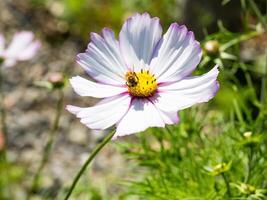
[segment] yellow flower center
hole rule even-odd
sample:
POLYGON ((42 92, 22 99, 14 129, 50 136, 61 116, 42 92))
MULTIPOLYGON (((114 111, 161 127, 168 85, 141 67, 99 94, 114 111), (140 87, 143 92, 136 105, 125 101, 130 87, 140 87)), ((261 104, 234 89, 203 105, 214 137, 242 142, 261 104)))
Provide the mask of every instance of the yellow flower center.
POLYGON ((125 77, 126 79, 126 85, 127 83, 129 93, 133 96, 140 97, 148 97, 153 95, 157 89, 157 81, 155 77, 148 72, 150 71, 145 71, 141 70, 140 72, 133 72, 131 71, 126 73, 125 77))

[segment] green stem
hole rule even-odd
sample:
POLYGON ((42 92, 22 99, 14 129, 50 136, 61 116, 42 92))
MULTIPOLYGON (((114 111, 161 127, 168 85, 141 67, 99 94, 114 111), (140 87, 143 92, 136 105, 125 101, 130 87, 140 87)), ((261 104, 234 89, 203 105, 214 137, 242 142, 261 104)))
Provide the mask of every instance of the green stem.
POLYGON ((40 164, 35 174, 32 182, 31 187, 28 194, 27 199, 29 199, 32 193, 38 189, 38 184, 40 176, 42 171, 49 159, 51 152, 55 136, 59 126, 59 122, 61 114, 63 107, 63 103, 64 95, 62 90, 58 90, 58 95, 59 97, 57 103, 56 115, 51 129, 50 130, 49 134, 49 138, 44 148, 43 153, 42 159, 40 164))
POLYGON ((264 73, 262 78, 261 89, 261 100, 260 98, 263 108, 264 106, 266 93, 267 85, 266 87, 267 81, 267 51, 266 49, 266 53, 265 68, 264 73))
POLYGON ((256 120, 256 122, 257 126, 256 126, 258 131, 262 131, 263 127, 264 127, 264 123, 266 115, 265 113, 266 105, 266 99, 267 81, 267 49, 266 51, 266 57, 264 73, 261 79, 261 85, 260 102, 260 112, 256 120))
POLYGON ((165 130, 167 130, 168 133, 171 137, 173 134, 169 127, 167 126, 166 125, 165 130))
POLYGON ((106 136, 102 142, 98 144, 86 161, 75 177, 71 186, 68 191, 67 195, 65 196, 64 200, 68 200, 74 189, 77 183, 84 172, 87 168, 87 167, 95 157, 102 148, 111 140, 115 133, 115 129, 114 131, 112 131, 106 136))
POLYGON ((222 52, 229 48, 230 47, 243 41, 245 41, 257 36, 261 34, 260 32, 254 31, 252 32, 250 32, 246 34, 244 34, 222 45, 221 44, 220 51, 222 52))
POLYGON ((225 173, 220 174, 222 175, 224 181, 226 186, 227 192, 228 197, 231 197, 230 185, 227 177, 225 173))
POLYGON ((243 127, 245 127, 246 123, 245 122, 241 111, 238 103, 236 99, 233 99, 233 102, 236 115, 239 122, 242 126, 243 127))

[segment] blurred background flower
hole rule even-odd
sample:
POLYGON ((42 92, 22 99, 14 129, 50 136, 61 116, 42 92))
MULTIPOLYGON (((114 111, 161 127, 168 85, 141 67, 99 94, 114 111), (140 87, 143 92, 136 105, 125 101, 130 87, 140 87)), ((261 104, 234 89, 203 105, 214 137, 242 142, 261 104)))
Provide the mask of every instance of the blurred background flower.
POLYGON ((32 32, 26 31, 20 31, 22 32, 18 32, 13 36, 12 40, 9 45, 5 49, 5 44, 6 42, 4 37, 1 33, 0 36, 0 57, 3 61, 3 66, 6 67, 10 67, 14 66, 17 62, 18 61, 25 61, 31 59, 37 52, 41 45, 39 41, 34 40, 34 35, 32 32))

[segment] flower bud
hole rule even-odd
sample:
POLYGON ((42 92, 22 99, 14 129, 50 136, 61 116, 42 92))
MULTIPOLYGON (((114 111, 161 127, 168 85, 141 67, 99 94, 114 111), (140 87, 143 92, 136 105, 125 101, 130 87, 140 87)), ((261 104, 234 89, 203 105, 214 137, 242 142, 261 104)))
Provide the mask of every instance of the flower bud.
POLYGON ((251 147, 259 145, 263 140, 262 135, 256 134, 252 135, 254 134, 250 131, 246 131, 248 132, 243 133, 243 137, 244 137, 242 141, 240 143, 241 147, 251 147))
POLYGON ((215 176, 219 175, 229 170, 231 167, 232 162, 227 163, 221 162, 223 163, 220 163, 212 167, 209 167, 207 166, 204 168, 210 175, 215 176))
POLYGON ((251 185, 244 183, 234 183, 230 184, 232 185, 238 189, 242 196, 247 197, 249 199, 264 199, 266 191, 266 189, 259 189, 251 185))
POLYGON ((48 77, 48 81, 52 84, 54 89, 56 89, 64 87, 65 83, 65 81, 64 77, 62 73, 55 72, 49 75, 51 76, 48 77))
POLYGON ((241 182, 240 189, 241 187, 241 192, 245 194, 251 194, 255 193, 256 188, 255 187, 248 184, 242 183, 241 182))
POLYGON ((220 45, 218 41, 216 40, 209 40, 211 41, 207 41, 204 45, 204 51, 209 55, 217 55, 219 52, 219 47, 220 45))

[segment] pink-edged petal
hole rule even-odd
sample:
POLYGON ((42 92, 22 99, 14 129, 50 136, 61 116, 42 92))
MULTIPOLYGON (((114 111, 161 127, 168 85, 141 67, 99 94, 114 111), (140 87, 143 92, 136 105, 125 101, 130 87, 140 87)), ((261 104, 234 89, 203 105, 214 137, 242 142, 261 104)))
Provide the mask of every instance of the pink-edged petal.
POLYGON ((136 71, 140 71, 141 68, 149 64, 152 58, 154 50, 162 35, 162 28, 159 22, 159 18, 151 18, 149 14, 146 13, 142 14, 136 14, 128 19, 124 24, 121 31, 119 35, 119 40, 121 51, 126 62, 128 67, 136 71))
POLYGON ((120 136, 122 136, 143 131, 149 127, 164 127, 165 125, 164 121, 161 114, 158 110, 153 103, 151 103, 148 99, 138 98, 134 98, 131 103, 129 110, 121 120, 117 123, 117 127, 116 132, 114 136, 114 139, 120 136))
POLYGON ((5 53, 5 56, 11 58, 17 58, 18 55, 28 47, 33 40, 34 36, 35 35, 31 32, 27 31, 22 31, 17 33, 16 33, 13 38, 11 42, 11 43, 7 49, 5 53))
POLYGON ((184 109, 198 103, 206 102, 213 98, 218 90, 219 86, 217 79, 216 81, 219 72, 218 70, 218 66, 216 66, 207 73, 201 76, 189 77, 177 82, 166 85, 159 86, 158 90, 158 94, 154 96, 153 103, 160 109, 166 111, 175 111, 184 109))
POLYGON ((150 67, 150 70, 157 78, 158 83, 165 82, 177 81, 190 74, 196 67, 201 59, 202 53, 199 43, 195 40, 192 32, 187 30, 186 26, 180 26, 174 22, 168 30, 164 35, 162 40, 159 44, 157 48, 159 48, 157 56, 152 59, 150 67))
POLYGON ((23 61, 28 60, 34 57, 41 46, 41 43, 39 41, 35 41, 33 42, 27 46, 24 50, 18 53, 17 58, 19 60, 23 61))
POLYGON ((68 111, 74 114, 79 118, 81 119, 81 123, 85 124, 88 127, 92 129, 98 129, 103 130, 110 127, 118 122, 125 114, 129 108, 131 100, 131 97, 127 94, 123 94, 125 95, 119 95, 112 97, 104 99, 103 101, 92 107, 83 108, 69 105, 66 108, 68 111))
POLYGON ((87 49, 85 53, 80 53, 77 57, 77 61, 86 71, 92 78, 100 82, 108 84, 121 85, 125 84, 124 76, 127 71, 126 65, 123 60, 119 49, 119 45, 112 30, 106 28, 102 30, 103 37, 95 33, 91 33, 91 38, 92 42, 90 42, 87 49))
POLYGON ((89 80, 83 78, 79 76, 75 76, 70 79, 70 82, 72 86, 76 93, 82 96, 89 96, 97 98, 102 98, 114 96, 128 91, 126 87, 122 87, 104 84, 100 83, 96 83, 89 80))
POLYGON ((0 58, 2 56, 5 46, 5 39, 3 35, 1 33, 0 36, 0 58))

